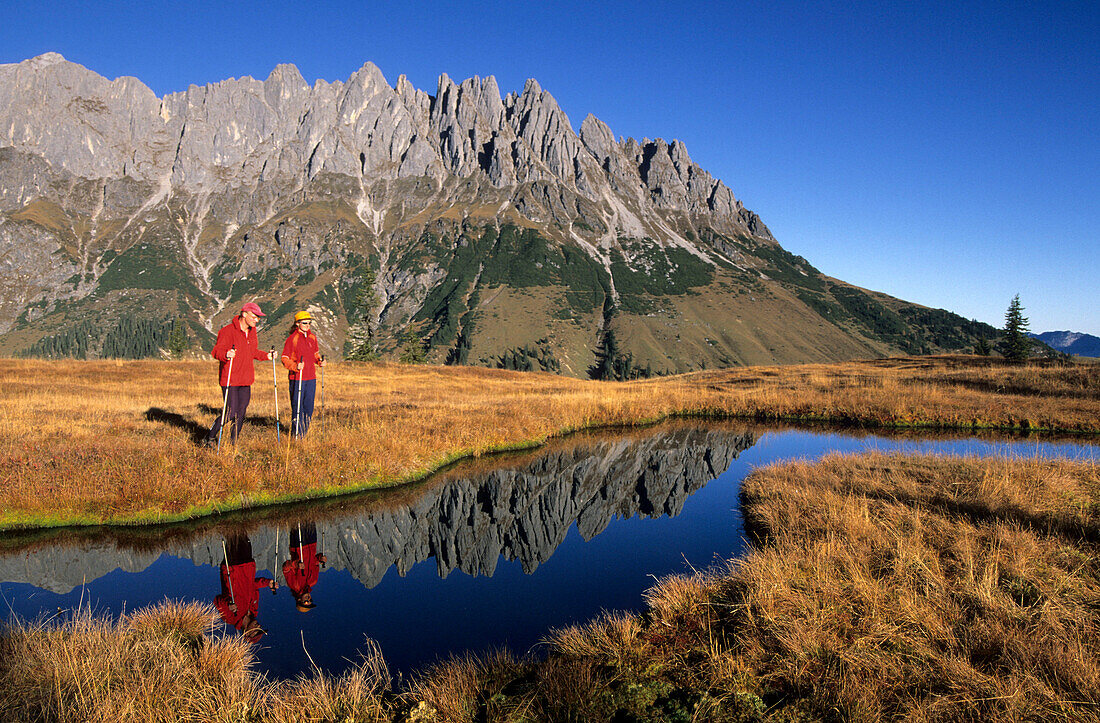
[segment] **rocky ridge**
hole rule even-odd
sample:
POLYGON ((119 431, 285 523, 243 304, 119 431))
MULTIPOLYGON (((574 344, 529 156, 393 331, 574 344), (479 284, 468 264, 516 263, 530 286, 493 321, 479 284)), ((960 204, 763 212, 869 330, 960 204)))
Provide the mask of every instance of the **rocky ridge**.
POLYGON ((17 64, 0 65, 0 332, 14 349, 47 356, 75 354, 71 334, 92 339, 87 355, 102 353, 101 339, 117 319, 159 308, 185 325, 196 350, 245 298, 267 303, 277 323, 300 307, 317 314, 323 343, 334 351, 392 352, 411 331, 434 360, 495 364, 506 351, 525 349, 523 359, 550 358, 566 373, 584 374, 610 330, 618 330, 632 356, 667 372, 693 368, 692 359, 719 364, 875 355, 914 343, 912 319, 898 317, 893 301, 856 293, 781 249, 757 215, 744 208, 727 186, 696 164, 680 141, 620 139, 590 114, 576 131, 556 100, 534 80, 503 97, 493 76, 455 82, 443 74, 432 96, 401 77, 392 86, 371 62, 343 81, 307 83, 294 65, 279 65, 263 82, 246 76, 159 97, 134 77, 109 80, 52 52, 17 64), (900 322, 887 339, 860 310, 866 305, 900 322), (504 319, 520 305, 527 319, 504 319), (781 330, 773 323, 777 314, 790 317, 781 330), (768 319, 742 331, 746 319, 768 319))

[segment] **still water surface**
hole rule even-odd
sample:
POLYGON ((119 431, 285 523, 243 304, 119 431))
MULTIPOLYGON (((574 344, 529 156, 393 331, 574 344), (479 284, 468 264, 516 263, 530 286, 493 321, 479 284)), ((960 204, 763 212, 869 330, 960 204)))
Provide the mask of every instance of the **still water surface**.
POLYGON ((310 657, 322 668, 337 673, 355 661, 366 637, 377 641, 392 671, 407 673, 450 654, 506 647, 523 654, 550 629, 593 619, 602 610, 639 610, 643 593, 658 577, 700 569, 742 553, 745 544, 738 495, 742 479, 755 467, 793 458, 812 459, 831 452, 900 451, 913 453, 1060 457, 1098 461, 1100 446, 1084 442, 1057 442, 1040 439, 917 439, 728 426, 669 425, 641 433, 580 435, 535 453, 459 467, 415 487, 286 511, 275 519, 209 523, 205 529, 167 530, 161 539, 106 535, 78 540, 72 534, 0 554, 0 616, 32 618, 89 604, 98 613, 116 614, 169 598, 213 602, 224 590, 219 571, 227 550, 247 538, 258 577, 278 573, 279 591, 259 590, 257 619, 268 632, 257 645, 260 669, 275 677, 291 677, 310 668, 310 657), (301 613, 280 569, 298 547, 299 528, 307 542, 316 529, 317 551, 328 559, 311 591, 316 608, 301 613))

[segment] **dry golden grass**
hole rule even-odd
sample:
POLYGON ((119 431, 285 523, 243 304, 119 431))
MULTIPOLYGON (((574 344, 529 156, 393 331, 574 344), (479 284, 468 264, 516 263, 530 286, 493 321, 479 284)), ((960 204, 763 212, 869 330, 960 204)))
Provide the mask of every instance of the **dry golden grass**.
MULTIPOLYGON (((0 420, 0 465, 6 482, 0 490, 0 529, 63 524, 164 522, 216 511, 397 484, 421 477, 452 459, 541 443, 553 435, 594 426, 638 424, 672 416, 735 417, 758 419, 826 420, 871 425, 926 425, 944 428, 1020 427, 1095 432, 1100 430, 1100 365, 1007 367, 985 359, 944 357, 823 365, 733 369, 626 383, 593 382, 555 376, 473 368, 344 363, 328 366, 325 382, 325 406, 304 444, 276 445, 272 382, 259 363, 248 420, 237 448, 224 441, 221 455, 198 448, 196 441, 221 409, 213 362, 103 361, 99 362, 8 360, 0 374, 0 399, 7 413, 0 420)), ((279 403, 284 428, 290 416, 286 398, 279 403)))
POLYGON ((711 598, 726 609, 721 621, 729 649, 725 670, 760 680, 759 691, 812 700, 816 711, 836 710, 845 721, 1100 720, 1100 468, 1094 463, 956 459, 870 455, 856 458, 835 456, 816 464, 790 463, 755 473, 743 486, 747 515, 765 543, 763 549, 736 563, 711 598))
POLYGON ((153 609, 138 611, 113 622, 94 617, 86 607, 62 622, 7 625, 0 641, 0 719, 7 721, 99 721, 240 720, 261 701, 262 683, 249 672, 252 654, 243 638, 211 638, 216 612, 208 606, 167 602, 153 609))
POLYGON ((334 721, 354 721, 358 723, 371 723, 392 720, 391 678, 380 651, 373 642, 368 640, 369 647, 360 663, 343 675, 334 677, 315 670, 312 675, 295 680, 264 686, 262 704, 250 720, 261 720, 267 723, 306 723, 334 721))
POLYGON ((263 721, 267 723, 296 723, 300 721, 391 721, 391 680, 379 651, 373 647, 358 666, 338 678, 318 672, 300 680, 271 683, 251 670, 254 660, 252 648, 241 636, 215 636, 217 614, 210 605, 168 602, 112 620, 97 617, 84 607, 65 620, 8 623, 0 637, 0 720, 117 723, 179 721, 263 721))

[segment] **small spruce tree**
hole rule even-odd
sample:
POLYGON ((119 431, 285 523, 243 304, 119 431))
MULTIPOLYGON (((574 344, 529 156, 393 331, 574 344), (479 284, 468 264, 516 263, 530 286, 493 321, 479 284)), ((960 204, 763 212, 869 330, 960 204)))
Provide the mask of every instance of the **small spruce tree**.
POLYGON ((620 356, 617 340, 613 329, 608 328, 604 333, 595 353, 595 364, 588 370, 590 378, 598 380, 616 380, 616 361, 620 356))
POLYGON ((402 336, 402 344, 399 362, 410 364, 424 364, 427 362, 426 355, 426 351, 422 341, 413 329, 407 329, 402 336))
POLYGON ((1010 303, 1005 316, 1005 327, 1002 334, 1001 347, 1002 354, 1006 360, 1017 363, 1022 363, 1029 358, 1032 345, 1031 339, 1028 335, 1029 327, 1028 319, 1023 316, 1023 308, 1017 294, 1010 303))
POLYGON ((356 281, 359 289, 347 310, 349 327, 345 347, 345 358, 355 361, 377 361, 380 357, 377 347, 377 341, 372 319, 373 309, 378 305, 378 298, 374 288, 376 277, 374 270, 369 267, 361 267, 358 271, 363 275, 356 281))
POLYGON ((168 340, 168 351, 172 359, 180 359, 189 347, 189 339, 183 320, 178 319, 173 322, 170 334, 168 340))

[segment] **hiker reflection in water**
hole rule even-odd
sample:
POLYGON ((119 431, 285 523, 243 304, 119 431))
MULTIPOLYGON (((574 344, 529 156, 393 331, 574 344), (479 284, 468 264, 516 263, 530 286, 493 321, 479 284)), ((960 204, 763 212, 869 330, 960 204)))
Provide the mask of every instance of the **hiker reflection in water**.
POLYGON ((297 609, 301 612, 307 612, 315 607, 312 597, 312 589, 319 579, 319 568, 327 562, 325 555, 317 553, 317 532, 313 522, 290 527, 290 558, 282 566, 285 582, 295 601, 297 609))
POLYGON ((221 594, 215 597, 214 603, 224 621, 238 630, 249 643, 257 643, 266 632, 258 623, 259 590, 263 588, 277 589, 278 585, 275 580, 256 576, 256 566, 249 537, 240 533, 235 533, 226 540, 224 551, 225 560, 220 566, 221 594))

